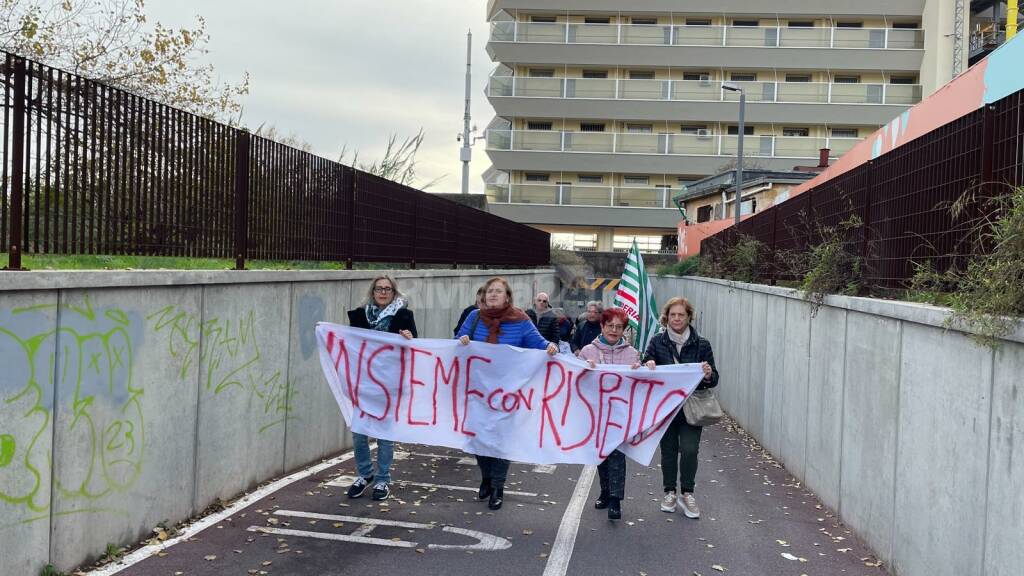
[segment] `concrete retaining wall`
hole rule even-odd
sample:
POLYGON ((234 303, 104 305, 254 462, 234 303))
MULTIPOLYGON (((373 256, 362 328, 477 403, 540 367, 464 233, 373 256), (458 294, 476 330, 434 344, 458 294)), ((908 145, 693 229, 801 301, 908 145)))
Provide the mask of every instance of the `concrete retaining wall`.
POLYGON ((720 375, 720 399, 728 411, 870 545, 899 576, 963 575, 1002 576, 1019 575, 1024 565, 1024 379, 1024 325, 995 351, 974 344, 965 333, 944 329, 945 310, 929 306, 860 298, 830 297, 815 317, 797 292, 788 289, 695 278, 656 278, 653 285, 660 304, 676 294, 689 298, 696 307, 695 327, 712 342, 720 375))
MULTIPOLYGON (((65 571, 101 555, 108 544, 127 545, 148 537, 159 521, 174 523, 198 513, 218 499, 228 499, 262 482, 349 447, 347 430, 320 370, 313 327, 320 320, 347 323, 345 312, 363 301, 373 272, 174 272, 0 272, 0 574, 37 574, 48 562, 65 571)), ((553 270, 530 271, 395 271, 401 289, 410 299, 422 337, 449 337, 462 309, 473 301, 476 288, 488 277, 501 274, 511 281, 519 305, 529 305, 534 290, 557 291, 553 270)))

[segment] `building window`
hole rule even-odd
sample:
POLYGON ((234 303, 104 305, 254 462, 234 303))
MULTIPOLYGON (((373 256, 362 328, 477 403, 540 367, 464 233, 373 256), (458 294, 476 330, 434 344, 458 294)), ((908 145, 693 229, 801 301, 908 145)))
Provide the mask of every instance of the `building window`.
POLYGON ((741 210, 740 214, 743 215, 751 214, 756 212, 757 204, 756 198, 751 200, 743 201, 741 204, 741 210))
POLYGON ((783 136, 788 137, 809 137, 809 128, 803 127, 783 127, 783 136))
MULTIPOLYGON (((727 134, 734 136, 739 134, 738 127, 737 125, 732 125, 727 127, 727 134)), ((754 127, 746 125, 744 127, 744 136, 750 136, 754 135, 754 127)))
POLYGON ((732 26, 737 27, 758 27, 760 23, 758 20, 733 20, 732 26))
POLYGON ((708 81, 710 78, 710 74, 707 72, 687 72, 683 74, 683 80, 690 81, 708 81))
POLYGON ((605 132, 605 124, 601 123, 581 123, 580 128, 580 132, 605 132))
POLYGON ((649 186, 649 177, 647 176, 625 175, 623 178, 623 182, 625 186, 649 186))
POLYGON ((584 24, 610 24, 610 18, 606 17, 584 17, 584 24))
POLYGON ((683 134, 692 135, 696 135, 702 133, 707 133, 707 125, 682 125, 680 128, 680 132, 683 134))
POLYGON ((548 69, 530 68, 528 71, 528 77, 545 78, 550 78, 554 77, 555 69, 548 69))
POLYGON ((836 27, 841 28, 863 28, 863 22, 857 21, 841 21, 836 23, 836 27))
POLYGON ((856 84, 860 83, 860 76, 834 76, 833 82, 837 84, 856 84))
POLYGON ((653 133, 653 124, 646 124, 626 123, 626 131, 629 133, 644 133, 646 134, 653 133))
POLYGON ((582 77, 586 79, 606 79, 608 76, 608 70, 583 70, 582 77))
POLYGON ((629 73, 629 78, 635 80, 652 80, 656 77, 654 71, 638 70, 631 70, 629 73))
POLYGON ((789 21, 787 26, 791 28, 810 28, 814 27, 814 21, 789 21))
POLYGON ((572 234, 572 246, 575 251, 596 251, 597 245, 597 234, 572 234))
POLYGON ((536 23, 556 23, 556 16, 531 16, 531 22, 536 23))
POLYGON ((889 84, 910 85, 916 84, 917 80, 915 76, 891 76, 889 80, 889 84))
POLYGON ((588 175, 582 174, 578 176, 579 184, 603 184, 603 175, 588 175))
POLYGON ((686 26, 711 26, 711 19, 689 19, 689 17, 686 21, 686 26))
POLYGON ((789 83, 807 83, 811 82, 811 76, 802 74, 786 74, 785 81, 789 83))
POLYGON ((892 28, 897 29, 918 29, 920 25, 915 22, 892 22, 892 28))
POLYGON ((546 131, 551 131, 553 126, 552 122, 527 121, 527 130, 546 131))
POLYGON ((545 173, 526 173, 525 178, 526 182, 549 182, 549 174, 545 173))
POLYGON ((645 253, 657 253, 661 251, 662 240, 662 236, 622 236, 616 235, 614 238, 613 247, 616 252, 629 252, 635 239, 639 250, 645 253))
POLYGON ((635 25, 655 25, 658 23, 657 18, 649 18, 645 17, 641 18, 633 17, 630 22, 635 25))
POLYGON ((734 82, 751 82, 756 81, 756 74, 748 73, 730 73, 730 80, 734 82))
POLYGON ((830 132, 832 138, 858 138, 859 134, 858 129, 854 128, 832 128, 830 132))
POLYGON ((713 205, 705 205, 707 206, 702 206, 697 209, 697 223, 709 222, 712 218, 713 210, 713 205))
POLYGON ((677 181, 678 185, 682 187, 690 185, 700 179, 699 177, 683 176, 678 176, 677 181))

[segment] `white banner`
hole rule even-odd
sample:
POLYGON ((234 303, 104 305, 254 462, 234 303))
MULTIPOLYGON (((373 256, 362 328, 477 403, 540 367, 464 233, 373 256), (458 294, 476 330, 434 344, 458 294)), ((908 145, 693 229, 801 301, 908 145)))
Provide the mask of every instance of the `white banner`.
POLYGON ((648 465, 668 423, 704 377, 699 363, 634 369, 623 365, 600 365, 592 371, 585 362, 571 355, 548 356, 544 351, 474 342, 463 346, 456 340, 424 339, 406 340, 397 335, 320 322, 316 329, 322 366, 330 387, 351 430, 374 438, 454 448, 470 453, 540 464, 598 464, 616 448, 641 464, 648 465))

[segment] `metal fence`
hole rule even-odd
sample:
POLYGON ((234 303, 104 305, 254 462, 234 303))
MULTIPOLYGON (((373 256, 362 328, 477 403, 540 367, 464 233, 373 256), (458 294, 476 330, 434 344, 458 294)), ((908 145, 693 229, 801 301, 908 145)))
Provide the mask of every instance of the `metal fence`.
POLYGON ((10 269, 21 269, 21 254, 86 254, 234 258, 239 269, 249 259, 360 262, 526 266, 548 265, 550 252, 547 233, 423 192, 76 75, 6 53, 1 74, 4 85, 2 181, 0 185, 0 252, 7 249, 10 269))
POLYGON ((861 255, 865 282, 871 287, 902 288, 915 274, 915 263, 928 263, 941 272, 984 250, 984 243, 977 241, 976 227, 985 200, 1024 183, 1024 90, 954 121, 828 181, 702 241, 701 254, 713 259, 720 256, 744 234, 763 243, 767 251, 759 268, 760 281, 796 280, 782 257, 788 251, 804 251, 821 240, 823 227, 833 227, 855 215, 863 222, 845 238, 847 251, 861 255), (974 199, 960 217, 954 217, 950 207, 967 192, 972 192, 974 199))

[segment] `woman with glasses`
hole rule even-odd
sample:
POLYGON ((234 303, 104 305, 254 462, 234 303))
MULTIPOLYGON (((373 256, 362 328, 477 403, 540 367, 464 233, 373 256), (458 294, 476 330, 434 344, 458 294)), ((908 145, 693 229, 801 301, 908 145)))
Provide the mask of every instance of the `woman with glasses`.
MULTIPOLYGON (((388 332, 398 334, 407 339, 417 338, 417 331, 413 312, 407 308, 407 301, 398 288, 396 281, 388 275, 382 275, 373 279, 370 285, 363 305, 348 312, 349 322, 352 327, 388 332)), ((379 501, 388 499, 391 495, 390 484, 390 468, 393 457, 394 446, 392 441, 381 439, 377 440, 377 472, 375 476, 369 446, 369 438, 363 434, 353 433, 354 450, 358 476, 347 491, 347 498, 360 498, 369 486, 373 486, 372 499, 379 501)))
MULTIPOLYGON (((587 362, 592 369, 599 364, 609 364, 628 365, 634 369, 639 367, 640 356, 638 351, 623 339, 623 333, 628 324, 628 315, 620 308, 604 309, 600 316, 601 334, 589 344, 582 348, 578 356, 587 362)), ((607 509, 608 518, 614 520, 621 519, 621 502, 624 497, 624 488, 626 471, 625 454, 615 449, 598 467, 600 486, 600 494, 594 505, 598 509, 607 509)))
MULTIPOLYGON (((484 297, 481 308, 471 312, 458 331, 457 338, 461 344, 468 345, 470 341, 484 342, 545 350, 552 356, 558 353, 557 345, 546 340, 522 310, 513 306, 513 294, 510 286, 504 278, 496 277, 489 280, 484 286, 484 297)), ((503 501, 503 487, 506 480, 510 462, 506 459, 477 455, 477 463, 481 471, 481 483, 478 494, 479 499, 488 499, 488 507, 492 510, 501 509, 503 501)))

